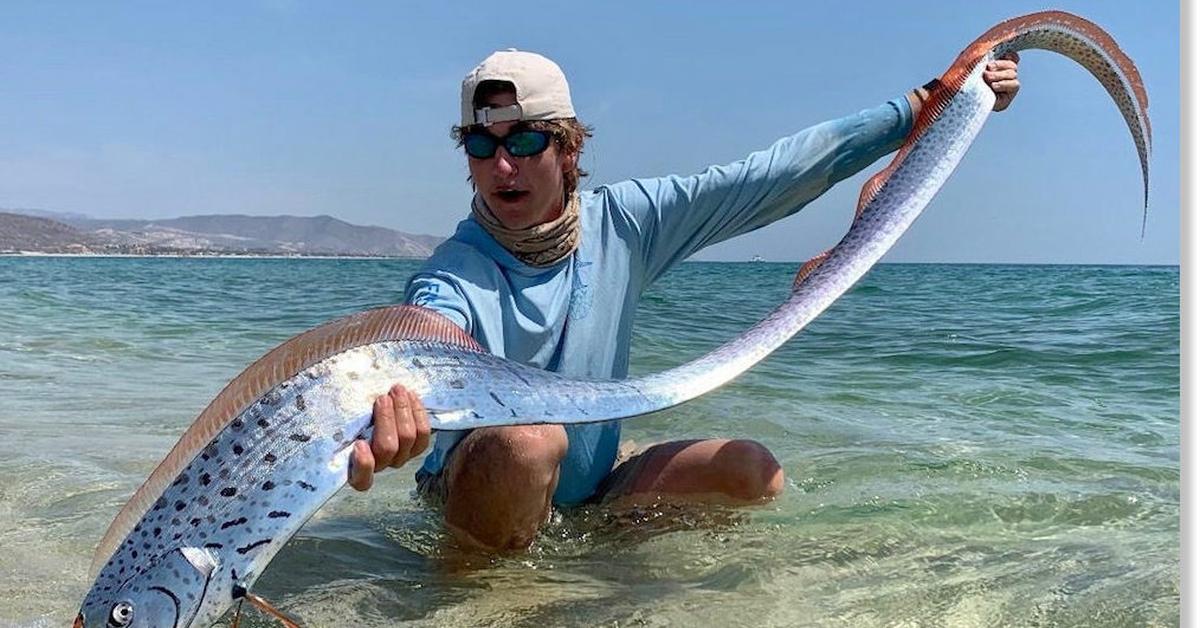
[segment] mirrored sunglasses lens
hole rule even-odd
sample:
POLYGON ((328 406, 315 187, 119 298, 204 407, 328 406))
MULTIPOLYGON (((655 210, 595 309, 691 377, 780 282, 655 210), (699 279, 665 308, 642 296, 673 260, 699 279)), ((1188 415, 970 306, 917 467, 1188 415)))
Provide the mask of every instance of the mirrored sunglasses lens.
POLYGON ((473 157, 483 159, 489 158, 494 155, 498 144, 496 140, 491 135, 476 133, 472 133, 467 135, 464 139, 464 146, 467 153, 473 157))
POLYGON ((539 153, 547 148, 549 141, 549 135, 538 131, 521 131, 508 136, 505 141, 505 146, 509 153, 516 157, 529 156, 539 153))

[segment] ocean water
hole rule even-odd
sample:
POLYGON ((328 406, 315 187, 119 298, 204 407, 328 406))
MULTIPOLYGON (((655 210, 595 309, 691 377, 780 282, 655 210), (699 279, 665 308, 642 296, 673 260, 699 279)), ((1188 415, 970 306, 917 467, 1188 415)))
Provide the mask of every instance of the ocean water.
MULTIPOLYGON (((785 493, 770 505, 740 509, 649 508, 620 512, 592 507, 559 512, 528 553, 489 561, 447 549, 438 517, 413 497, 412 468, 390 472, 366 495, 344 490, 277 555, 255 590, 311 625, 662 626, 688 624, 775 626, 1171 626, 1179 623, 1179 270, 1175 267, 883 265, 774 355, 723 389, 682 407, 625 422, 625 437, 644 443, 685 437, 757 438, 776 454, 788 475, 785 493)), ((416 263, 392 260, 0 258, 0 625, 68 626, 85 591, 91 551, 120 507, 221 387, 259 355, 290 336, 338 315, 397 301, 416 263)), ((632 369, 639 374, 677 365, 738 334, 783 299, 795 265, 686 263, 648 290, 638 314, 632 369)), ((242 626, 275 625, 250 610, 242 626)))

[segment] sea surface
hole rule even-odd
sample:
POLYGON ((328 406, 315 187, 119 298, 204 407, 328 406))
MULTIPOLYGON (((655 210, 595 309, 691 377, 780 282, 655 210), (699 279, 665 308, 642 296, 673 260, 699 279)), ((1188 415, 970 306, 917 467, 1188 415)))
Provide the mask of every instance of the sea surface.
MULTIPOLYGON (((712 626, 1171 626, 1179 623, 1180 320, 1178 267, 882 265, 774 355, 731 384, 680 408, 626 421, 624 436, 642 444, 677 438, 730 437, 758 439, 775 453, 788 475, 785 492, 774 504, 742 509, 649 508, 622 512, 590 507, 558 512, 529 553, 489 561, 448 549, 438 515, 413 497, 412 467, 387 473, 368 494, 342 491, 280 553, 255 587, 258 593, 313 626, 463 625, 712 626)), ((68 626, 86 589, 89 558, 116 512, 224 384, 272 346, 329 318, 400 300, 415 261, 349 259, 0 258, 0 626, 68 626)), ((684 263, 645 293, 636 324, 632 371, 655 372, 696 357, 746 329, 784 298, 796 265, 766 263, 684 263)), ((241 626, 275 625, 249 610, 241 626)))

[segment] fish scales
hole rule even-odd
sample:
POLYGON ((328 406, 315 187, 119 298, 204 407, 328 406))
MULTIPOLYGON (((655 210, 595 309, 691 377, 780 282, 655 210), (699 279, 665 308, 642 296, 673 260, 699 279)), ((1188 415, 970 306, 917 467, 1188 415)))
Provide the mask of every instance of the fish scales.
POLYGON ((986 63, 1012 49, 1043 48, 1062 53, 1083 65, 1102 83, 1122 113, 1137 149, 1146 191, 1151 134, 1146 93, 1134 64, 1098 26, 1070 14, 1052 11, 1017 18, 998 24, 966 48, 940 79, 891 164, 864 184, 854 222, 840 243, 802 266, 789 298, 759 324, 706 355, 674 369, 626 381, 580 381, 487 355, 456 327, 426 310, 405 306, 360 313, 300 334, 264 356, 222 391, 120 513, 96 551, 96 580, 85 598, 75 626, 187 626, 212 624, 253 585, 271 559, 304 522, 345 483, 353 439, 369 436, 372 401, 398 380, 423 399, 434 429, 468 429, 492 425, 589 422, 637 416, 686 401, 726 383, 780 346, 851 287, 889 250, 925 208, 965 154, 990 113, 995 96, 980 78, 986 63))

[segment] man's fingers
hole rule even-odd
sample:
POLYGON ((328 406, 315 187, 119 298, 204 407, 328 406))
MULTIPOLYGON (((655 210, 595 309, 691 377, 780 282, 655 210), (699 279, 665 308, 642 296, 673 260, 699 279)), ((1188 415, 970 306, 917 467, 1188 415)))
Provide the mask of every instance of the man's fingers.
POLYGON ((1014 93, 1020 89, 1020 83, 1015 79, 1010 80, 1006 80, 994 82, 990 85, 993 91, 999 93, 1007 93, 1011 92, 1014 93))
POLYGON ((392 401, 391 395, 384 394, 378 397, 375 402, 373 412, 373 422, 374 428, 371 443, 371 450, 374 457, 374 463, 373 472, 390 466, 398 450, 395 410, 392 401))
POLYGON ((389 393, 392 403, 395 422, 395 429, 397 440, 397 449, 393 458, 388 462, 388 466, 400 467, 412 456, 411 452, 415 439, 416 431, 413 418, 412 405, 408 391, 400 384, 393 386, 389 393))
POLYGON ((1016 80, 1018 75, 1015 69, 998 69, 1000 70, 988 71, 983 72, 982 77, 986 82, 991 83, 1008 80, 1016 80))
POLYGON ((371 452, 371 447, 362 439, 355 441, 351 455, 348 483, 354 489, 360 491, 366 491, 372 486, 375 462, 371 452))
POLYGON ((424 451, 429 446, 431 431, 429 417, 427 412, 423 404, 414 392, 408 391, 414 420, 415 434, 415 439, 410 453, 410 457, 414 457, 424 451))

